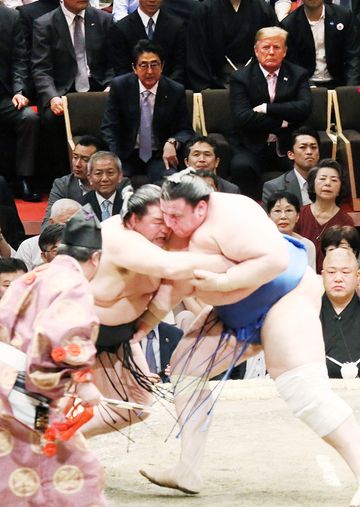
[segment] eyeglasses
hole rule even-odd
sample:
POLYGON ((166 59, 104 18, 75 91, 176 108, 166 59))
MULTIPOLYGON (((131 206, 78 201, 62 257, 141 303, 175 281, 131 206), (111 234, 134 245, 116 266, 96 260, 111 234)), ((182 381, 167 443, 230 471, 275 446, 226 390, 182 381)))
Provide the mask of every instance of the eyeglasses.
POLYGON ((54 246, 53 246, 48 249, 42 250, 43 254, 44 253, 56 254, 58 250, 58 245, 54 246))
POLYGON ((150 69, 154 70, 159 68, 160 66, 161 68, 161 63, 157 61, 153 61, 155 62, 142 62, 136 65, 142 70, 146 70, 150 68, 150 69))

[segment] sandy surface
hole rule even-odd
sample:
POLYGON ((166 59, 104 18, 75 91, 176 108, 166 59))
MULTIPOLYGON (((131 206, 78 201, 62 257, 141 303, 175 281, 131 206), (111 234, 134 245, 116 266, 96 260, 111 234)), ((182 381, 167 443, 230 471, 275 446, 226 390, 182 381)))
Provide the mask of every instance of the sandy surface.
MULTIPOLYGON (((89 443, 104 464, 106 476, 106 492, 110 507, 130 506, 137 507, 214 507, 322 507, 347 507, 356 485, 352 475, 341 458, 289 412, 284 402, 277 396, 272 381, 230 381, 216 407, 213 423, 210 429, 204 468, 204 488, 201 494, 192 497, 173 490, 160 488, 147 482, 138 472, 139 467, 150 465, 169 465, 177 459, 179 444, 174 432, 165 444, 166 438, 173 424, 172 405, 156 404, 154 413, 147 421, 122 434, 114 433, 92 439, 89 443)), ((352 406, 360 421, 360 379, 353 381, 333 381, 334 387, 352 406)))

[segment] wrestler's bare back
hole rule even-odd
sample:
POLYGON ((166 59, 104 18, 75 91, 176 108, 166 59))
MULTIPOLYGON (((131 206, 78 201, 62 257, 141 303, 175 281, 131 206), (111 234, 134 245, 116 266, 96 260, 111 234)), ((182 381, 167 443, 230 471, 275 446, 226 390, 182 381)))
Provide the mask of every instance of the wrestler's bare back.
POLYGON ((132 256, 132 245, 131 236, 135 233, 123 227, 118 216, 114 216, 102 223, 103 239, 103 251, 99 268, 97 273, 91 284, 98 316, 102 324, 112 326, 134 321, 144 312, 149 302, 160 283, 160 278, 152 277, 132 271, 123 267, 117 262, 119 258, 115 258, 113 254, 114 249, 126 248, 127 256, 132 256))

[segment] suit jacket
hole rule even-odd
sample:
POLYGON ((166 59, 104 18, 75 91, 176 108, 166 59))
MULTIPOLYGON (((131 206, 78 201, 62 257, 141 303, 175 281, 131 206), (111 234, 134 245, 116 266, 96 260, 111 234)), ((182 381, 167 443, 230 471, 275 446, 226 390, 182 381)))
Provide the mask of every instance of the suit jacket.
MULTIPOLYGON (((136 75, 132 73, 117 77, 112 81, 111 88, 101 127, 101 133, 110 151, 117 154, 121 160, 129 158, 134 149, 140 124, 140 104, 139 83, 136 75)), ((166 77, 160 76, 155 102, 152 127, 154 135, 161 150, 168 137, 173 137, 181 143, 186 143, 194 134, 189 118, 184 87, 180 84, 166 77)))
POLYGON ((219 192, 240 194, 241 193, 239 187, 235 184, 228 181, 218 176, 217 175, 218 184, 218 188, 219 192))
MULTIPOLYGON (((83 205, 90 203, 92 207, 95 214, 100 221, 102 221, 102 212, 97 199, 95 190, 92 190, 83 196, 82 202, 82 206, 83 205)), ((112 216, 120 213, 122 207, 123 201, 121 194, 122 189, 128 184, 128 180, 126 179, 127 183, 122 184, 117 190, 116 193, 112 209, 112 216)))
MULTIPOLYGON (((325 55, 328 70, 335 82, 335 86, 346 85, 358 85, 360 81, 360 40, 357 30, 354 25, 354 17, 350 11, 338 5, 325 5, 325 55)), ((305 15, 304 6, 301 6, 283 20, 282 25, 289 33, 287 42, 288 50, 286 59, 307 69, 308 77, 312 76, 315 70, 316 58, 315 45, 310 25, 305 15)))
POLYGON ((297 196, 299 200, 301 206, 303 205, 301 191, 297 178, 293 169, 280 176, 264 183, 263 187, 262 200, 265 207, 269 198, 273 193, 280 191, 286 191, 291 193, 297 196))
POLYGON ((182 19, 187 23, 193 11, 198 5, 198 0, 163 0, 162 7, 166 8, 166 10, 182 19))
MULTIPOLYGON (((40 100, 43 107, 54 97, 63 95, 73 89, 77 68, 77 64, 74 49, 66 19, 60 7, 34 20, 34 30, 32 60, 33 80, 40 100)), ((109 33, 112 22, 111 15, 95 8, 88 7, 85 12, 85 39, 87 63, 91 76, 98 86, 92 89, 97 91, 108 86, 113 76, 113 70, 110 55, 109 33)))
MULTIPOLYGON (((227 45, 235 42, 229 40, 228 26, 223 22, 225 6, 224 0, 206 0, 198 3, 190 18, 187 33, 187 48, 186 63, 189 87, 197 92, 207 88, 224 88, 225 84, 223 78, 223 68, 226 62, 225 57, 227 53, 227 45)), ((256 32, 262 27, 279 25, 273 9, 264 0, 242 0, 240 9, 246 13, 241 15, 241 24, 235 32, 236 45, 241 51, 241 56, 236 63, 245 64, 253 54, 254 41, 256 32)))
MULTIPOLYGON (((166 10, 160 9, 157 21, 155 27, 153 41, 161 45, 163 49, 165 58, 165 63, 163 71, 164 75, 179 82, 184 82, 185 54, 185 40, 186 36, 184 23, 175 16, 169 14, 166 10)), ((132 65, 133 59, 132 55, 133 49, 137 42, 141 39, 147 39, 147 34, 143 23, 139 15, 137 9, 136 11, 117 22, 112 31, 113 55, 113 59, 115 75, 121 75, 132 71, 132 65)))
POLYGON ((230 98, 234 130, 232 141, 235 146, 245 147, 255 154, 259 153, 267 141, 268 135, 272 133, 278 136, 280 150, 285 154, 289 146, 291 132, 306 121, 311 112, 312 99, 306 72, 303 68, 285 61, 281 65, 277 80, 275 98, 271 104, 266 79, 256 60, 247 66, 235 72, 232 76, 230 83, 230 98), (263 103, 267 103, 267 114, 254 112, 252 108, 263 103), (288 121, 288 127, 281 128, 283 120, 288 121))
POLYGON ((52 205, 58 200, 63 198, 67 198, 72 199, 82 204, 83 195, 79 185, 79 180, 71 173, 59 178, 56 178, 53 183, 49 196, 45 216, 42 225, 45 226, 50 216, 52 205))
POLYGON ((28 50, 31 50, 32 45, 33 29, 33 24, 34 20, 51 11, 55 9, 59 6, 59 0, 38 0, 32 3, 16 7, 20 14, 20 17, 24 31, 26 43, 28 50))
MULTIPOLYGON (((160 355, 161 371, 169 364, 171 356, 183 335, 183 331, 173 325, 168 324, 164 322, 161 322, 158 327, 159 331, 160 345, 160 355)), ((167 382, 169 379, 166 375, 162 374, 161 377, 163 381, 167 382)))
POLYGON ((0 3, 0 88, 12 97, 18 91, 22 90, 26 96, 28 82, 29 72, 26 49, 25 40, 19 14, 16 10, 8 8, 0 3))

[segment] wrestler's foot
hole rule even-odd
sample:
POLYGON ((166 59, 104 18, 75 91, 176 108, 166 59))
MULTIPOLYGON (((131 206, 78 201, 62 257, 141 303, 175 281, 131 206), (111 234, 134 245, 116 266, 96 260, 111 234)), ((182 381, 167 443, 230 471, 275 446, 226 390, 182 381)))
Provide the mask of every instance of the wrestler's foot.
POLYGON ((161 487, 165 487, 179 490, 187 494, 195 494, 199 493, 201 484, 201 479, 197 478, 190 473, 186 473, 186 478, 181 478, 177 477, 176 468, 170 469, 156 469, 154 468, 150 470, 139 470, 140 474, 146 478, 152 483, 157 485, 161 487))
POLYGON ((360 487, 356 492, 351 501, 350 506, 351 507, 360 507, 360 487))

